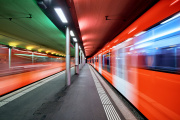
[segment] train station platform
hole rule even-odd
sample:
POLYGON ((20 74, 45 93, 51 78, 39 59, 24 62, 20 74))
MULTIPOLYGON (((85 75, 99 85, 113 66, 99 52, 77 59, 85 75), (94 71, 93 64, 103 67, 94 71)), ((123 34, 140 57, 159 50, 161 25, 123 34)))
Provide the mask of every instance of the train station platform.
MULTIPOLYGON (((87 64, 81 69, 81 70, 79 75, 72 75, 72 84, 68 87, 63 86, 65 74, 65 71, 56 74, 24 87, 1 97, 0 98, 0 120, 119 120, 124 119, 129 120, 133 120, 138 119, 132 113, 126 106, 119 97, 112 89, 106 81, 98 74, 94 68, 87 64)), ((70 70, 74 71, 74 67, 70 70)))

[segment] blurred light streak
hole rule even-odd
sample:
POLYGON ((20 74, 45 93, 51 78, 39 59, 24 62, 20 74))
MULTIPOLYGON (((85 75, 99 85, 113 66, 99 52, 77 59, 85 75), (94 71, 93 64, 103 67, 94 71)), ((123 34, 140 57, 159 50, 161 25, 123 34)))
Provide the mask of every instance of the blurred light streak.
POLYGON ((160 34, 158 34, 152 37, 150 37, 146 39, 136 43, 134 44, 139 44, 145 42, 158 38, 172 33, 180 31, 180 27, 178 28, 164 32, 160 34))

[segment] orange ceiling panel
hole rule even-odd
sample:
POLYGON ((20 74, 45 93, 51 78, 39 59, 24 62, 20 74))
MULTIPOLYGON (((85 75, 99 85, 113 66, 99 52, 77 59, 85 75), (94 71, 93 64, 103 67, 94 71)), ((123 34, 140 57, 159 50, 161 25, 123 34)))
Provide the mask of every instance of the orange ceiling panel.
POLYGON ((82 39, 86 54, 86 56, 91 56, 94 54, 103 47, 106 43, 110 41, 120 33, 134 21, 154 4, 159 0, 74 0, 75 11, 76 11, 79 27, 81 33, 82 39), (109 16, 107 21, 105 16, 109 16), (90 47, 91 45, 91 49, 89 49, 90 47))

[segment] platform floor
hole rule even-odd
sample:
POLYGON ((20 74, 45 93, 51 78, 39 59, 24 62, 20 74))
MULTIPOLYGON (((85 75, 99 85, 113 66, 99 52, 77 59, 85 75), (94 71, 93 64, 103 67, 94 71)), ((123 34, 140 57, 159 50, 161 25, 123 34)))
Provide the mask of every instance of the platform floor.
MULTIPOLYGON (((0 120, 120 120, 127 119, 121 112, 108 93, 105 89, 101 82, 99 81, 97 76, 92 69, 87 63, 81 70, 79 75, 74 75, 72 78, 72 82, 71 86, 67 87, 68 88, 63 87, 65 75, 65 72, 63 72, 59 75, 51 80, 40 86, 24 94, 19 97, 17 97, 16 93, 9 97, 4 98, 0 98, 0 104, 3 104, 4 101, 8 101, 8 99, 14 99, 4 105, 0 105, 0 120), (15 95, 15 98, 11 98, 15 95)), ((25 93, 23 89, 20 93, 25 93)), ((135 119, 135 117, 131 117, 131 119, 135 119)))

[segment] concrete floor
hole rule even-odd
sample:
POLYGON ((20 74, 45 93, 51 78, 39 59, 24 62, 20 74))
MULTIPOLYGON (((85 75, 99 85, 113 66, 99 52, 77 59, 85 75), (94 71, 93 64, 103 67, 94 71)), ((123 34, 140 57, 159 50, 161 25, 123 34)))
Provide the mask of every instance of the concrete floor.
MULTIPOLYGON (((89 68, 87 64, 81 70, 79 75, 73 75, 72 78, 72 85, 68 87, 64 88, 65 82, 65 74, 63 74, 29 92, 1 107, 0 108, 0 120, 107 120, 107 117, 102 104, 98 93, 89 68)), ((110 99, 110 100, 113 104, 117 112, 121 118, 121 119, 125 119, 124 118, 116 106, 113 102, 111 98, 110 99)), ((74 73, 74 69, 72 69, 72 74, 74 73)))

